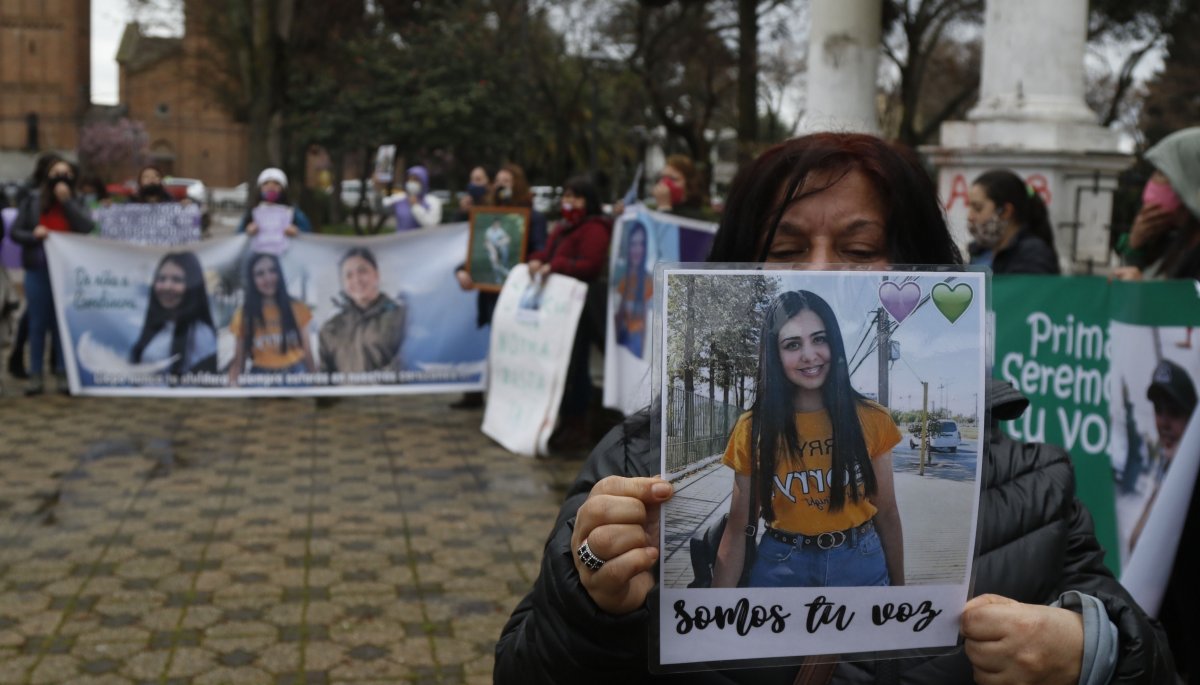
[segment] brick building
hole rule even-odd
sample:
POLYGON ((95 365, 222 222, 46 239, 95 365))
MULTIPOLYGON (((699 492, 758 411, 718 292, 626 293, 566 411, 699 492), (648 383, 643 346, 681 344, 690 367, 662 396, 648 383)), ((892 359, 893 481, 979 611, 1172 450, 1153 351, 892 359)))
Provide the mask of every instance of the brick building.
POLYGON ((213 98, 203 85, 213 77, 204 58, 204 40, 194 31, 186 30, 180 39, 146 36, 136 24, 128 24, 125 29, 117 56, 119 68, 119 100, 131 118, 142 122, 148 134, 150 161, 161 167, 167 174, 201 179, 209 186, 233 186, 245 180, 248 139, 247 126, 238 122, 213 98))
POLYGON ((45 150, 73 151, 77 145, 79 128, 90 103, 90 0, 0 0, 0 152, 35 152, 45 150))

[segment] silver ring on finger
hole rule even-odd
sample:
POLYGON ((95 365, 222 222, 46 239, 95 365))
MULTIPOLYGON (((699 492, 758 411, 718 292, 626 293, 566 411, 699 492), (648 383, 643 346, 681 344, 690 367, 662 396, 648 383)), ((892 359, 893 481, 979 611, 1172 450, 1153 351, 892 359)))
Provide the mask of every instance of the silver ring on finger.
POLYGON ((577 551, 578 556, 583 565, 592 571, 597 571, 607 562, 601 559, 591 551, 587 538, 579 547, 577 551))

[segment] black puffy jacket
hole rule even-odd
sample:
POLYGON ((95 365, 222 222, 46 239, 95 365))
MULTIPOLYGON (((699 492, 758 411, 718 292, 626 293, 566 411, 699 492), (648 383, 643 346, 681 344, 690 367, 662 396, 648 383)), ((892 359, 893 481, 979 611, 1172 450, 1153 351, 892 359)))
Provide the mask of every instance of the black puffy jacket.
MULTIPOLYGON (((1027 603, 1049 604, 1067 590, 1078 590, 1102 600, 1119 632, 1120 651, 1113 683, 1172 683, 1175 678, 1166 636, 1159 625, 1145 615, 1102 563, 1104 554, 1094 534, 1090 514, 1076 498, 1073 471, 1066 452, 1054 445, 1017 443, 994 427, 985 453, 979 522, 980 554, 976 561, 975 594, 993 593, 1027 603)), ((698 672, 675 675, 650 674, 647 668, 647 608, 622 616, 611 616, 599 610, 583 589, 573 563, 570 541, 575 514, 595 483, 608 475, 652 476, 660 472, 657 442, 645 421, 634 418, 610 432, 592 453, 568 493, 544 551, 541 570, 531 592, 517 605, 497 644, 494 676, 497 683, 700 683, 793 683, 795 667, 698 672)), ((901 683, 973 683, 972 666, 962 651, 939 657, 839 664, 834 683, 876 683, 875 667, 882 662, 901 683)), ((988 400, 994 421, 1018 418, 1029 402, 1005 382, 989 381, 988 400)))

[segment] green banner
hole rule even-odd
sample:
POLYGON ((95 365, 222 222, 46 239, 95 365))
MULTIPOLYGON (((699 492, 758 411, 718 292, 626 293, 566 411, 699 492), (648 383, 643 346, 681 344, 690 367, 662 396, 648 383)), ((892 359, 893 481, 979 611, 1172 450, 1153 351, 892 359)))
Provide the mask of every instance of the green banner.
MULTIPOLYGON (((1098 538, 1106 550, 1118 550, 1112 474, 1108 451, 1109 410, 1104 389, 1109 369, 1107 344, 1112 292, 1105 279, 1088 277, 1000 276, 993 277, 992 305, 996 314, 995 362, 993 374, 1014 384, 1032 403, 1021 418, 1000 424, 1013 439, 1048 443, 1064 447, 1070 452, 1076 473, 1078 494, 1094 516, 1098 538)), ((1105 560, 1114 572, 1119 571, 1119 556, 1109 553, 1105 560)))

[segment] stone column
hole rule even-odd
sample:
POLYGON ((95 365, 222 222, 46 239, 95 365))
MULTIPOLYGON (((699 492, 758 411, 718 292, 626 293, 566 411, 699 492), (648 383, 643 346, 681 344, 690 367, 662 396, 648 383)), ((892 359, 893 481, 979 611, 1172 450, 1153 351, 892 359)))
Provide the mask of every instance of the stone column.
POLYGON ((810 31, 808 52, 806 112, 801 127, 805 133, 825 130, 850 131, 878 134, 877 85, 879 54, 881 39, 881 0, 812 0, 810 7, 810 31))
POLYGON ((1108 249, 1112 199, 1118 173, 1132 163, 1132 158, 1122 153, 1118 133, 1098 125, 1096 116, 1084 102, 1084 56, 1087 22, 1087 0, 987 0, 980 100, 964 121, 946 122, 941 129, 941 145, 924 149, 938 168, 939 191, 953 232, 963 247, 969 241, 966 229, 966 194, 972 179, 992 168, 1007 168, 1016 172, 1046 200, 1055 234, 1056 246, 1064 273, 1104 270, 1113 258, 1108 249))

